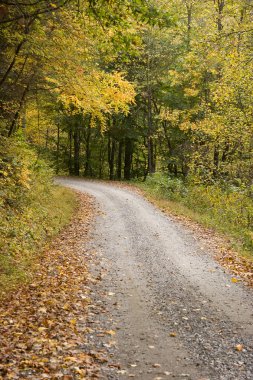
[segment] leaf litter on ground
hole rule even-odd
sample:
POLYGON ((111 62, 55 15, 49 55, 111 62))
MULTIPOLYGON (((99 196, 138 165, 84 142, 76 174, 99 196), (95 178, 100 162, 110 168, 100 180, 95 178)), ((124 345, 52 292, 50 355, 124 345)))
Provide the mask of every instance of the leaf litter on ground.
POLYGON ((104 360, 102 352, 88 351, 86 344, 87 334, 91 332, 87 325, 88 308, 92 305, 89 296, 90 290, 89 286, 91 281, 87 268, 87 264, 92 258, 85 247, 85 243, 88 239, 88 233, 95 208, 93 199, 87 195, 78 193, 79 203, 79 209, 72 221, 51 244, 49 248, 45 250, 37 264, 37 269, 32 282, 21 287, 7 296, 2 302, 0 308, 0 379, 61 379, 65 380, 76 379, 99 378, 99 361, 104 360))

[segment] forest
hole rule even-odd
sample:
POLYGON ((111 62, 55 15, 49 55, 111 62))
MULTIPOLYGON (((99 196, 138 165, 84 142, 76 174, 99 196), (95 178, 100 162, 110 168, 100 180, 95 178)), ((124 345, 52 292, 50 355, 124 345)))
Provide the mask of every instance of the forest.
POLYGON ((0 6, 0 171, 1 199, 0 203, 2 266, 8 272, 20 253, 29 250, 60 227, 65 219, 52 213, 52 204, 62 201, 71 208, 70 194, 60 194, 52 186, 53 175, 67 175, 101 179, 133 181, 168 199, 182 203, 195 212, 208 215, 210 224, 244 237, 243 247, 251 252, 253 245, 253 185, 252 181, 253 155, 252 127, 253 123, 253 23, 253 5, 251 0, 109 0, 16 0, 2 0, 0 6))

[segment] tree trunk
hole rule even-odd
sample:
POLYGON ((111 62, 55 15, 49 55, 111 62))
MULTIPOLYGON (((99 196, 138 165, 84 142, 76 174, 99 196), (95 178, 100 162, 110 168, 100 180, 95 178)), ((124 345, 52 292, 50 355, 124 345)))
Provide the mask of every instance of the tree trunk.
POLYGON ((56 160, 56 174, 60 173, 59 172, 59 160, 60 144, 60 128, 58 124, 57 126, 57 145, 56 160))
MULTIPOLYGON (((223 27, 222 21, 222 17, 223 9, 225 5, 225 0, 217 0, 217 10, 218 14, 217 19, 217 28, 219 35, 222 31, 223 27)), ((214 145, 213 166, 214 164, 213 175, 215 177, 217 177, 219 169, 219 155, 220 157, 219 145, 217 144, 214 145)), ((220 79, 222 74, 221 73, 221 68, 219 64, 218 69, 218 71, 217 78, 220 79)))
MULTIPOLYGON (((0 81, 0 87, 2 86, 8 77, 14 66, 21 50, 23 46, 27 41, 27 35, 28 35, 30 31, 30 27, 31 27, 35 20, 35 19, 33 16, 28 23, 25 28, 25 37, 20 41, 16 47, 14 54, 14 55, 10 64, 0 81)), ((26 63, 26 58, 25 61, 26 63)))
POLYGON ((151 136, 149 136, 148 141, 148 170, 150 174, 151 174, 155 173, 155 166, 154 151, 154 147, 153 140, 151 136))
POLYGON ((72 159, 72 129, 70 129, 69 132, 69 159, 68 163, 69 173, 71 175, 73 174, 72 159))
POLYGON ((90 164, 91 155, 90 142, 91 132, 90 119, 88 122, 88 126, 86 138, 86 142, 85 146, 86 152, 85 164, 85 168, 84 175, 87 176, 91 176, 91 162, 90 164))
POLYGON ((121 175, 122 165, 122 161, 123 145, 123 141, 120 141, 119 143, 118 152, 117 169, 117 179, 120 180, 121 180, 121 175))
POLYGON ((16 126, 20 113, 25 102, 25 100, 27 93, 28 93, 30 84, 28 84, 23 92, 20 102, 19 107, 14 116, 13 120, 9 129, 8 136, 9 137, 15 132, 16 128, 16 126))
POLYGON ((133 146, 132 140, 126 138, 125 143, 125 155, 124 172, 124 179, 126 180, 130 180, 131 176, 131 166, 132 162, 133 146))
POLYGON ((109 179, 112 180, 114 179, 114 164, 115 152, 116 144, 114 139, 109 137, 108 140, 108 155, 109 173, 109 179))
POLYGON ((147 114, 148 118, 148 172, 151 174, 155 173, 155 167, 154 152, 153 137, 152 139, 153 129, 152 111, 151 92, 149 89, 148 94, 147 114))
POLYGON ((20 42, 17 46, 15 50, 14 56, 8 68, 3 76, 0 81, 0 88, 3 85, 8 76, 12 69, 15 64, 17 58, 22 47, 26 41, 27 40, 25 37, 24 39, 20 41, 20 42))
POLYGON ((78 176, 79 176, 80 172, 80 163, 79 159, 80 153, 80 131, 79 126, 76 125, 75 127, 74 134, 74 174, 78 176))
POLYGON ((192 20, 192 4, 188 4, 187 6, 186 4, 187 12, 187 50, 190 51, 191 37, 192 20))
POLYGON ((218 11, 218 15, 217 22, 218 31, 221 32, 223 28, 222 20, 222 16, 223 10, 225 6, 225 0, 217 0, 218 11))

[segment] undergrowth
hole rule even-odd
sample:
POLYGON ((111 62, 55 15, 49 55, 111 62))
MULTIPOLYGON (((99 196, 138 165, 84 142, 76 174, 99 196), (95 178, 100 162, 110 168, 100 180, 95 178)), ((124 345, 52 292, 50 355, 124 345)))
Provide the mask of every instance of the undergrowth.
POLYGON ((76 203, 75 197, 71 191, 64 189, 53 184, 53 173, 44 161, 20 139, 6 140, 2 139, 0 147, 0 257, 0 296, 1 296, 21 283, 31 278, 37 259, 48 241, 69 221, 73 213, 76 203))
POLYGON ((253 260, 253 201, 251 189, 247 189, 230 186, 223 187, 217 184, 205 186, 185 182, 179 178, 171 178, 160 173, 147 177, 146 182, 136 182, 137 186, 145 191, 148 196, 157 203, 162 208, 167 209, 173 213, 186 216, 200 223, 206 227, 210 227, 217 231, 222 233, 231 238, 235 246, 245 255, 249 257, 253 260))

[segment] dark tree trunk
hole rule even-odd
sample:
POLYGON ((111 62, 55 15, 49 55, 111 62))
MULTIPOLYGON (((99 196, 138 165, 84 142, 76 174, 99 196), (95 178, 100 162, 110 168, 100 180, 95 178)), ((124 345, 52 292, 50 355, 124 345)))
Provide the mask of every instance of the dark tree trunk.
MULTIPOLYGON (((8 77, 14 66, 21 50, 24 44, 26 43, 27 39, 27 35, 28 35, 30 31, 30 27, 31 27, 35 20, 35 18, 33 17, 31 17, 29 22, 27 24, 24 31, 26 36, 20 41, 16 47, 14 54, 14 55, 10 64, 3 76, 0 80, 0 87, 3 85, 8 77)), ((26 63, 26 58, 25 61, 26 63)))
MULTIPOLYGON (((223 29, 222 18, 223 9, 225 5, 225 0, 217 0, 217 14, 218 12, 217 19, 217 28, 219 33, 221 33, 223 29)), ((219 170, 219 164, 220 154, 219 145, 217 144, 214 145, 213 163, 214 167, 213 172, 213 176, 216 177, 217 177, 219 170)), ((217 77, 218 79, 221 78, 222 74, 221 73, 221 68, 219 64, 218 67, 218 72, 217 77)))
POLYGON ((223 10, 225 6, 225 0, 217 0, 218 11, 218 15, 217 22, 218 31, 221 32, 223 28, 222 20, 222 16, 223 10))
POLYGON ((103 175, 103 148, 101 144, 99 152, 99 179, 101 179, 103 175))
POLYGON ((14 133, 16 129, 16 125, 21 111, 23 106, 24 105, 26 96, 29 90, 29 84, 28 84, 23 92, 20 102, 19 107, 14 116, 13 120, 9 129, 8 136, 9 137, 14 133))
POLYGON ((192 19, 192 4, 188 5, 186 5, 187 9, 187 48, 188 52, 190 50, 191 38, 192 19))
POLYGON ((150 136, 149 135, 148 142, 148 165, 149 173, 151 174, 155 173, 155 162, 154 147, 153 138, 150 136))
POLYGON ((119 143, 118 152, 117 169, 117 179, 120 180, 121 180, 122 165, 122 161, 123 145, 123 141, 120 141, 119 143))
POLYGON ((0 81, 0 86, 2 86, 6 80, 13 67, 15 64, 17 57, 18 56, 20 51, 22 47, 26 41, 26 38, 20 41, 20 42, 17 46, 15 50, 14 56, 8 68, 3 76, 0 81))
POLYGON ((85 168, 84 175, 87 176, 91 176, 91 162, 90 164, 91 155, 90 142, 91 132, 90 119, 88 122, 88 127, 86 137, 86 142, 85 146, 86 152, 85 164, 85 168))
POLYGON ((57 153, 56 160, 56 174, 60 173, 59 172, 59 161, 60 145, 60 128, 58 124, 57 126, 57 150, 56 155, 57 153))
POLYGON ((148 96, 147 113, 148 119, 147 117, 148 125, 148 172, 151 174, 155 173, 155 166, 154 151, 153 136, 152 138, 153 130, 152 110, 151 94, 149 90, 148 96))
POLYGON ((78 126, 75 126, 74 135, 74 174, 78 176, 79 176, 80 172, 80 163, 79 158, 80 160, 80 130, 78 126))
POLYGON ((111 139, 109 135, 108 142, 108 156, 109 172, 109 176, 110 180, 113 180, 114 178, 114 164, 115 152, 116 144, 114 139, 113 138, 111 139))
POLYGON ((133 147, 133 143, 131 139, 126 138, 125 143, 125 155, 124 172, 124 179, 126 180, 130 180, 131 176, 131 167, 132 161, 133 147))
POLYGON ((72 158, 72 139, 73 141, 72 134, 72 129, 70 129, 69 132, 69 158, 68 162, 69 174, 72 175, 73 173, 72 158))

